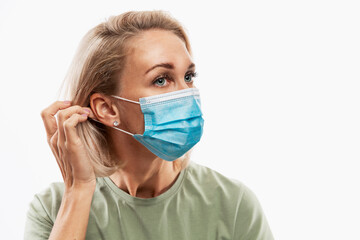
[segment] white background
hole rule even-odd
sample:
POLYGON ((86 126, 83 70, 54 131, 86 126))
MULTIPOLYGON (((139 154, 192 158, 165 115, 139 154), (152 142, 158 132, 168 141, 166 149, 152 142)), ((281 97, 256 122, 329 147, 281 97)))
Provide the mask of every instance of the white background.
POLYGON ((106 1, 0 1, 0 135, 1 185, 0 226, 3 239, 22 239, 26 212, 33 196, 54 181, 63 181, 56 162, 46 141, 46 135, 40 115, 41 110, 56 100, 56 95, 81 38, 88 30, 112 15, 116 15, 129 10, 149 10, 160 9, 168 11, 184 25, 189 35, 198 72, 197 85, 201 92, 205 123, 204 135, 193 154, 194 161, 207 166, 229 177, 239 179, 255 192, 264 210, 275 238, 284 240, 325 239, 360 239, 359 227, 360 223, 360 176, 359 172, 360 116, 360 13, 358 1, 337 0, 263 1, 258 0, 233 2, 224 0, 214 3, 210 1, 106 1))

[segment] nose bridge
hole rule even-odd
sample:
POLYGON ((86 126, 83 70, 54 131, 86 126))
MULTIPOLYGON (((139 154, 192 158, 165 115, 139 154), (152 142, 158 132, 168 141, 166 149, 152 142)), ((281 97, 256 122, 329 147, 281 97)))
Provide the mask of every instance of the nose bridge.
POLYGON ((182 83, 179 83, 178 88, 178 90, 188 89, 189 87, 185 81, 179 81, 182 83))
POLYGON ((177 90, 181 90, 190 88, 186 82, 185 81, 183 76, 180 76, 176 78, 176 86, 177 90))

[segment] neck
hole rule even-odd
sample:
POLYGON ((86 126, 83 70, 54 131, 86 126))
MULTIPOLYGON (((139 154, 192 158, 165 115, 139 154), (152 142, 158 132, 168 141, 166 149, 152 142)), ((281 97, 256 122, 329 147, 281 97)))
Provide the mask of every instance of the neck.
POLYGON ((115 138, 116 140, 114 146, 116 156, 123 161, 125 161, 125 165, 120 169, 110 176, 110 178, 118 187, 132 196, 144 198, 152 198, 161 194, 170 188, 175 182, 180 173, 180 169, 176 166, 175 161, 172 162, 166 161, 157 157, 153 154, 140 143, 136 141, 133 137, 120 133, 121 135, 116 134, 115 138))

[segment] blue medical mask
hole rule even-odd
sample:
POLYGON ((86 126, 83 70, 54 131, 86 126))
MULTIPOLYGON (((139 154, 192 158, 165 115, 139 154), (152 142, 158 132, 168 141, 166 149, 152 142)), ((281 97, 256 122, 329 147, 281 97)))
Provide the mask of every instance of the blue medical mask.
POLYGON ((158 95, 148 97, 140 98, 139 102, 113 95, 112 97, 134 103, 139 104, 144 115, 145 128, 143 134, 133 134, 118 128, 112 127, 118 130, 132 136, 146 147, 157 156, 168 161, 172 161, 182 156, 188 151, 197 143, 199 142, 203 132, 203 126, 204 122, 202 115, 199 90, 195 88, 187 88, 189 89, 180 90, 158 95))

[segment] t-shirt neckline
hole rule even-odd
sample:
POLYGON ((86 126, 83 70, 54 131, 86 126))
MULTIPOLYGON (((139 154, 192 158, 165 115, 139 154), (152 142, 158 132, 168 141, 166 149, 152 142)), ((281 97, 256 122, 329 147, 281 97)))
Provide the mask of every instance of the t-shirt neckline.
POLYGON ((179 175, 175 182, 168 190, 161 194, 155 197, 151 198, 141 198, 132 196, 118 187, 109 177, 104 177, 103 179, 106 184, 115 194, 119 196, 128 203, 130 204, 141 205, 153 205, 158 203, 170 197, 176 193, 179 189, 182 184, 186 174, 189 166, 188 166, 182 170, 179 175))

